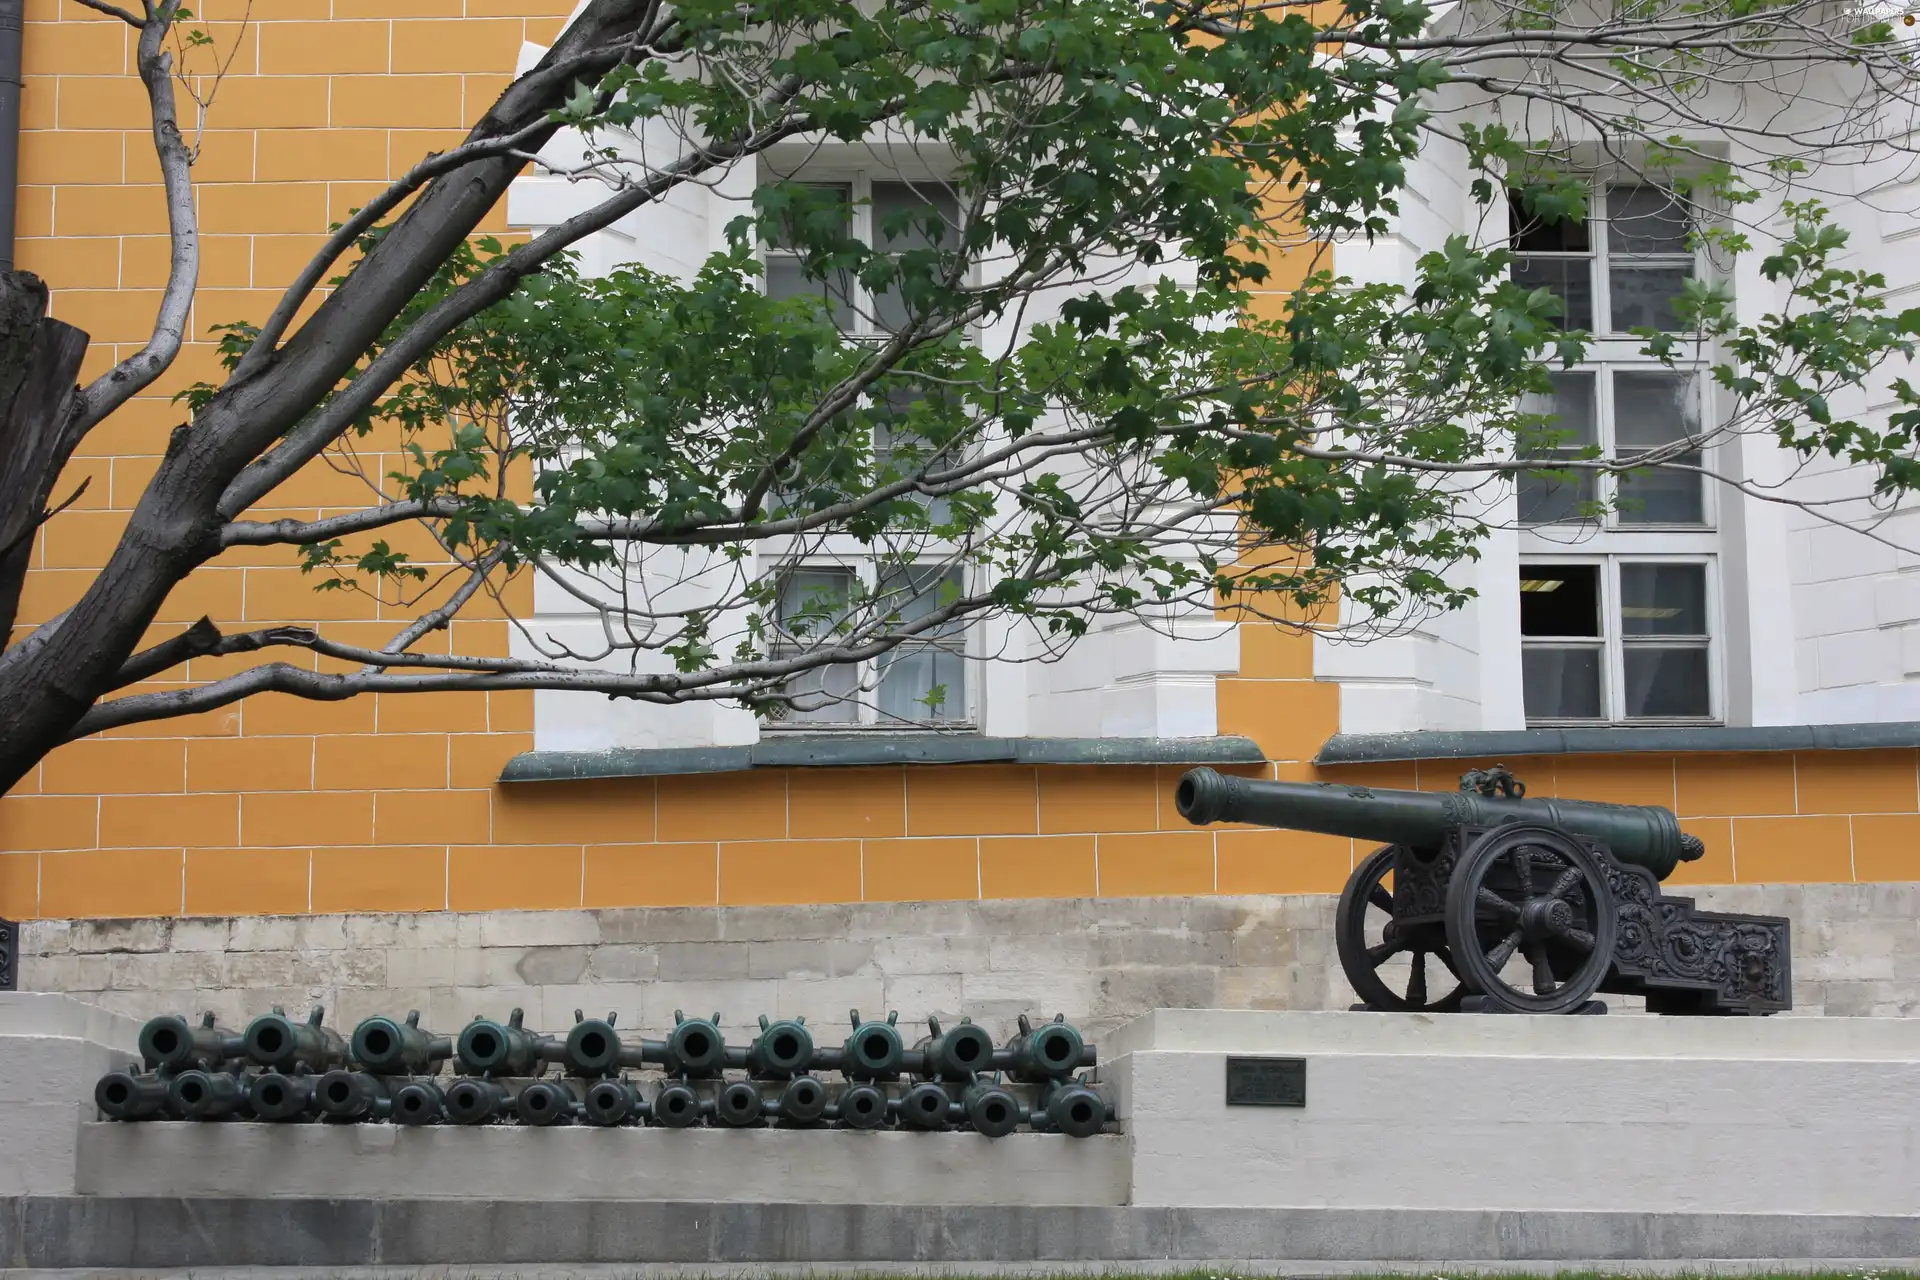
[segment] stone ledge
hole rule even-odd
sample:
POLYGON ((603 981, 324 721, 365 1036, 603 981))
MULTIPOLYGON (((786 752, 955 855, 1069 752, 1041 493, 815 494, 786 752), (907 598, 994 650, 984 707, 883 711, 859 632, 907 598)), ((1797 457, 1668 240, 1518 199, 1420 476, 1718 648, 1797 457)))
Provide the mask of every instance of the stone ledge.
POLYGON ((537 1203, 472 1200, 373 1200, 35 1197, 0 1199, 0 1256, 23 1268, 184 1268, 298 1266, 308 1270, 376 1266, 564 1266, 568 1264, 815 1265, 836 1271, 851 1265, 1051 1263, 1049 1270, 1141 1262, 1265 1260, 1426 1264, 1450 1260, 1539 1263, 1758 1260, 1768 1263, 1843 1262, 1850 1271, 1920 1258, 1920 1217, 1866 1215, 1436 1211, 1322 1208, 1176 1209, 1149 1207, 973 1207, 589 1201, 537 1203))
POLYGON ((848 732, 844 733, 771 733, 755 744, 717 747, 524 752, 506 763, 499 781, 514 783, 737 772, 770 767, 848 767, 911 764, 1016 763, 1030 765, 1261 765, 1266 759, 1258 745, 1245 737, 1175 738, 1005 738, 965 734, 848 732))
POLYGON ((1805 750, 1855 750, 1920 747, 1920 723, 1855 723, 1849 724, 1740 727, 1548 728, 1501 731, 1426 731, 1374 734, 1337 734, 1326 741, 1313 763, 1320 765, 1577 754, 1732 752, 1771 752, 1805 750))

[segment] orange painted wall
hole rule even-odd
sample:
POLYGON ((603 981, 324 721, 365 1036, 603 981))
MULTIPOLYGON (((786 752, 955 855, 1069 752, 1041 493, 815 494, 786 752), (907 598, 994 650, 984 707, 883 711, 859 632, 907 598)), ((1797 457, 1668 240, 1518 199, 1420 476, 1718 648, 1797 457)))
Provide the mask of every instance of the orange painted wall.
MULTIPOLYGON (((1174 769, 979 767, 787 771, 603 783, 497 786, 501 765, 533 744, 530 694, 388 696, 326 705, 271 695, 197 718, 138 727, 61 748, 0 803, 0 914, 13 918, 1046 896, 1336 891, 1354 858, 1349 841, 1258 830, 1192 831, 1170 809, 1174 769)), ((192 328, 262 315, 328 226, 424 153, 450 145, 507 80, 522 40, 549 41, 572 0, 202 0, 217 56, 231 59, 209 115, 197 178, 207 253, 192 328)), ((128 31, 68 0, 28 0, 19 264, 49 280, 55 314, 94 333, 90 374, 142 341, 162 282, 167 243, 128 31)), ((1915 752, 1838 755, 1512 762, 1538 791, 1676 805, 1713 852, 1683 875, 1692 880, 1920 879, 1915 752)), ((101 426, 82 448, 69 482, 91 481, 82 500, 47 526, 39 542, 21 625, 43 622, 73 598, 104 558, 180 416, 170 394, 215 372, 211 346, 197 341, 161 385, 101 426)), ((1245 626, 1241 672, 1217 684, 1220 731, 1259 740, 1279 778, 1315 777, 1308 760, 1338 727, 1338 687, 1312 679, 1311 641, 1275 627, 1245 626)), ((206 614, 227 627, 321 620, 336 638, 376 646, 418 611, 312 589, 288 550, 227 556, 183 586, 161 617, 162 632, 206 614)), ((315 466, 256 515, 312 517, 362 502, 361 482, 315 466)), ((455 624, 451 642, 464 652, 504 652, 508 625, 484 604, 455 624)), ((1339 778, 1448 788, 1464 764, 1336 771, 1339 778)), ((1254 302, 1273 309, 1306 266, 1295 254, 1254 302)), ((374 476, 395 465, 378 436, 364 444, 374 476)), ((192 663, 184 678, 203 681, 232 669, 230 660, 192 663)))

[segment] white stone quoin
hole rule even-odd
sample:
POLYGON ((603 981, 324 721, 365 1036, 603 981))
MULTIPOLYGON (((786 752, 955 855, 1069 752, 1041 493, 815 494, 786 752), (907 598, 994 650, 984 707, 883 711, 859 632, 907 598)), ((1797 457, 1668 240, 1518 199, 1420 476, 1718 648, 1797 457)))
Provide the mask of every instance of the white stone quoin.
POLYGON ((1103 1076, 1117 1092, 1118 1109, 1133 1146, 1132 1205, 1817 1214, 1920 1215, 1920 1019, 1652 1018, 1158 1010, 1102 1039, 1103 1076), (1225 1105, 1226 1059, 1231 1056, 1304 1058, 1307 1102, 1303 1108, 1225 1105))
POLYGON ((76 1140, 81 1123, 96 1116, 91 1094, 98 1077, 136 1057, 139 1022, 61 994, 0 992, 0 1196, 72 1194, 75 1190, 76 1140))

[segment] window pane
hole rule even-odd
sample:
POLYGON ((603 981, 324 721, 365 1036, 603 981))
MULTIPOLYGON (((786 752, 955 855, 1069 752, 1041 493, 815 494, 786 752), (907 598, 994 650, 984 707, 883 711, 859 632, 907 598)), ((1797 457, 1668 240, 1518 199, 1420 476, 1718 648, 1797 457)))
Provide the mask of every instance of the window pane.
MULTIPOLYGON (((1644 472, 1620 475, 1619 482, 1618 520, 1623 524, 1701 524, 1705 522, 1704 499, 1704 477, 1694 473, 1657 468, 1644 472)), ((1696 451, 1673 458, 1676 464, 1700 466, 1702 456, 1696 451)))
MULTIPOLYGON (((1574 472, 1561 475, 1551 475, 1539 472, 1522 472, 1517 481, 1518 519, 1521 524, 1544 524, 1577 521, 1590 518, 1585 513, 1595 499, 1595 479, 1591 472, 1574 472)), ((1542 451, 1538 456, 1552 457, 1555 451, 1542 451)), ((1570 451, 1560 456, 1573 457, 1570 451)))
POLYGON ((1518 285, 1529 290, 1547 289, 1561 299, 1563 309, 1558 321, 1560 328, 1586 330, 1592 329, 1592 265, 1590 260, 1525 257, 1515 257, 1512 268, 1512 280, 1518 285))
POLYGON ((1623 457, 1701 434, 1696 379, 1692 374, 1667 372, 1623 372, 1614 374, 1614 411, 1616 448, 1623 457))
POLYGON ((960 214, 957 196, 951 189, 938 182, 915 183, 875 182, 872 186, 872 212, 875 248, 888 251, 957 246, 960 214), (927 209, 939 214, 939 227, 930 235, 927 218, 921 215, 927 209), (898 226, 904 219, 909 225, 898 226))
MULTIPOLYGON (((1615 373, 1613 385, 1616 455, 1624 459, 1700 434, 1700 424, 1697 378, 1688 374, 1663 372, 1615 373)), ((1655 469, 1639 475, 1623 476, 1620 481, 1620 522, 1628 524, 1680 523, 1697 524, 1704 521, 1704 478, 1695 473, 1655 469)), ((1700 453, 1694 450, 1673 459, 1678 464, 1699 466, 1700 453)))
POLYGON ((1707 636, 1705 565, 1629 563, 1620 566, 1622 634, 1626 636, 1707 636))
POLYGON ((852 664, 838 664, 817 668, 794 677, 784 688, 784 692, 799 704, 787 709, 783 715, 776 713, 768 718, 784 723, 833 724, 852 723, 858 721, 857 668, 852 664))
MULTIPOLYGON (((877 617, 896 616, 902 625, 925 617, 936 609, 951 602, 959 595, 960 579, 958 569, 946 570, 931 566, 917 566, 912 568, 889 570, 879 578, 876 591, 875 613, 877 617)), ((955 617, 931 631, 914 633, 921 637, 958 635, 964 620, 955 617)))
POLYGON ((882 656, 878 661, 880 674, 878 700, 881 723, 952 721, 966 719, 965 661, 958 652, 943 646, 907 644, 882 656))
POLYGON ((1625 713, 1628 718, 1707 717, 1710 713, 1707 651, 1704 646, 1667 646, 1629 645, 1624 649, 1625 713))
POLYGON ((780 602, 780 628, 795 639, 816 640, 828 636, 845 616, 852 586, 852 574, 849 570, 829 569, 798 569, 789 573, 783 581, 780 602))
POLYGON ((1691 221, 1686 208, 1672 192, 1656 186, 1624 186, 1609 189, 1607 199, 1608 218, 1607 241, 1609 254, 1651 255, 1656 254, 1685 254, 1690 252, 1687 242, 1691 221))
POLYGON ((1522 650, 1523 700, 1525 716, 1530 720, 1601 718, 1600 650, 1596 648, 1549 648, 1527 647, 1522 650))
POLYGON ((1519 571, 1521 634, 1528 637, 1600 637, 1599 566, 1576 564, 1524 564, 1519 571))
POLYGON ((1691 266, 1628 266, 1616 261, 1610 264, 1610 328, 1616 333, 1644 327, 1666 332, 1679 332, 1685 327, 1675 314, 1674 303, 1682 294, 1685 282, 1693 276, 1691 266))
MULTIPOLYGON (((1566 459, 1576 457, 1582 447, 1596 443, 1596 406, 1593 374, 1560 372, 1549 374, 1553 389, 1550 394, 1526 393, 1520 398, 1519 411, 1552 420, 1542 429, 1538 447, 1525 438, 1517 442, 1523 456, 1566 459)), ((1583 507, 1595 500, 1594 474, 1576 472, 1566 478, 1523 472, 1517 480, 1519 521, 1525 524, 1540 524, 1582 519, 1583 507)))
MULTIPOLYGON (((851 187, 846 184, 828 184, 811 183, 802 185, 812 198, 798 212, 797 217, 804 220, 806 228, 817 233, 838 231, 844 234, 848 226, 850 213, 851 187)), ((795 228, 790 219, 772 230, 766 243, 769 248, 792 248, 796 242, 795 228)))
POLYGON ((767 292, 769 297, 778 300, 799 296, 812 296, 822 302, 834 324, 844 331, 851 329, 854 315, 850 301, 851 283, 846 274, 837 272, 832 282, 808 279, 800 262, 794 258, 775 255, 769 257, 766 263, 767 292))
POLYGON ((1586 220, 1561 219, 1551 223, 1525 210, 1520 193, 1510 192, 1509 197, 1510 244, 1515 252, 1563 252, 1584 253, 1590 250, 1589 225, 1586 220))

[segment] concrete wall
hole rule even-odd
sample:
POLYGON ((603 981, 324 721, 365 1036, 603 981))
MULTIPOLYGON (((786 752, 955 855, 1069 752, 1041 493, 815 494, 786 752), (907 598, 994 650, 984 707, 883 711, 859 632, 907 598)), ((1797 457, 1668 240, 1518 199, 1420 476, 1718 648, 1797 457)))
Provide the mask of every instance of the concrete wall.
MULTIPOLYGON (((23 928, 22 983, 31 989, 67 992, 136 1017, 212 1008, 231 1021, 280 1003, 324 1002, 334 1025, 348 1026, 371 1013, 420 1008, 426 1024, 442 1030, 519 1005, 539 1028, 565 1027, 576 1008, 619 1011, 622 1025, 658 1029, 676 1010, 723 1013, 726 1026, 744 1032, 758 1014, 804 1014, 816 1025, 843 1026, 849 1008, 900 1011, 903 1021, 968 1013, 1001 1035, 1018 1013, 1063 1013, 1099 1034, 1153 1008, 1339 1009, 1353 1002, 1333 954, 1331 897, 1302 895, 554 912, 33 922, 23 928)), ((1920 884, 1733 887, 1700 892, 1704 906, 1788 916, 1793 920, 1796 1014, 1920 1015, 1920 884)))

